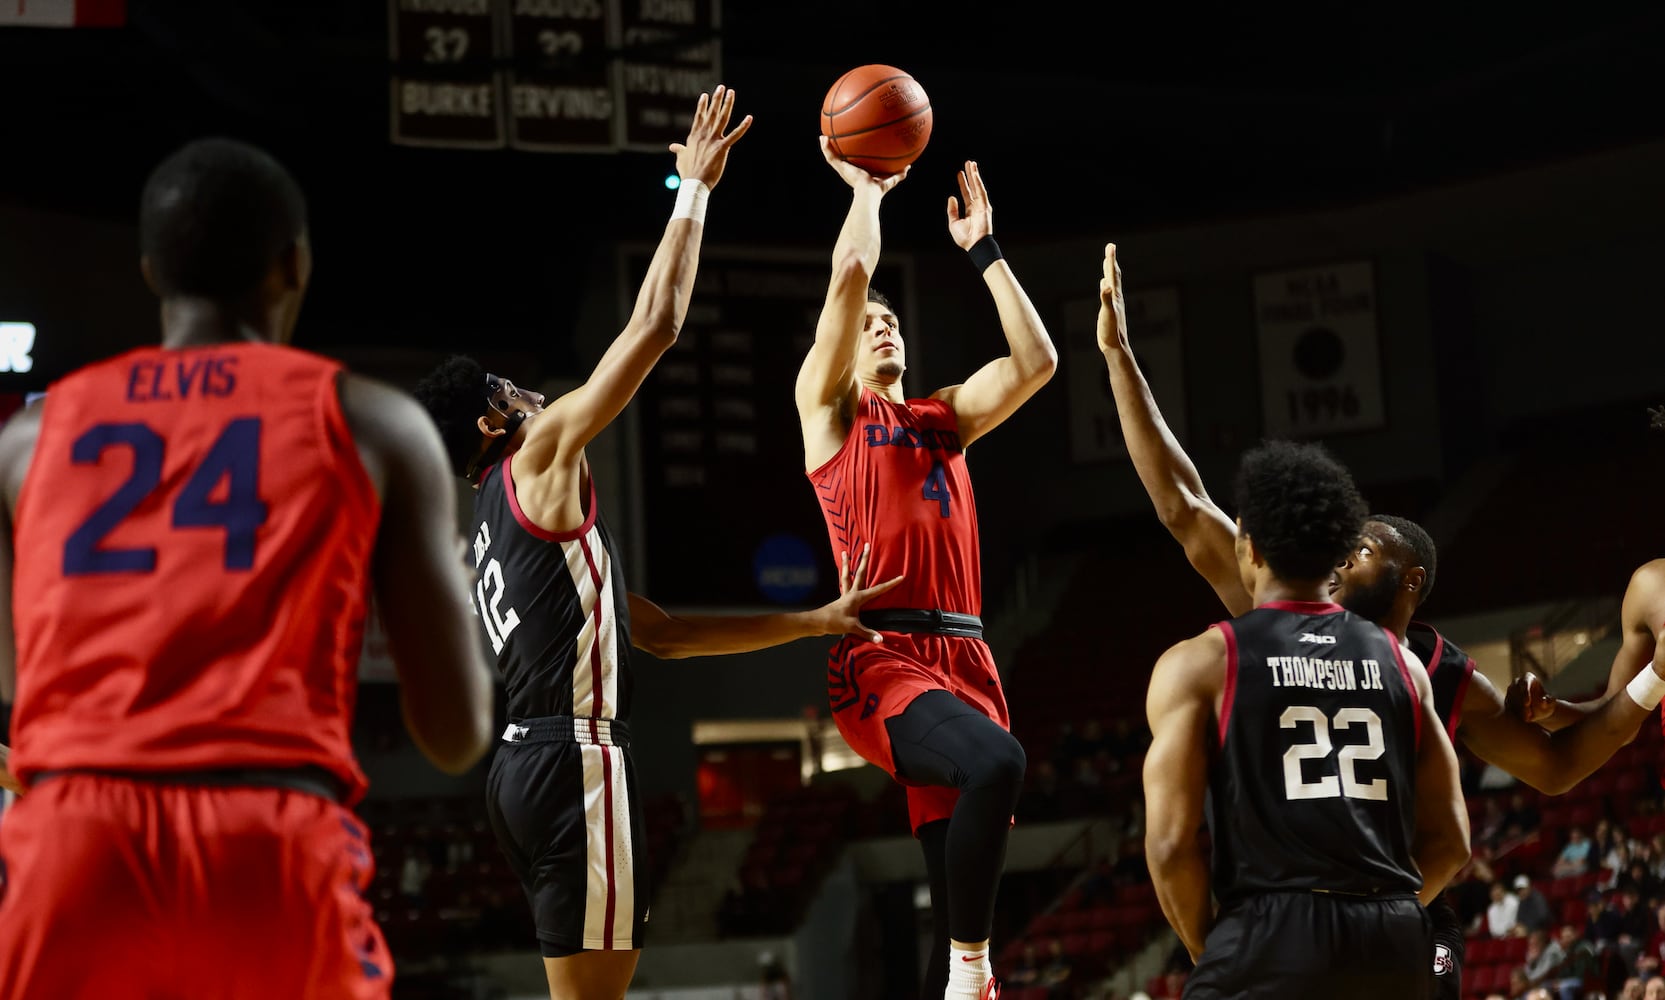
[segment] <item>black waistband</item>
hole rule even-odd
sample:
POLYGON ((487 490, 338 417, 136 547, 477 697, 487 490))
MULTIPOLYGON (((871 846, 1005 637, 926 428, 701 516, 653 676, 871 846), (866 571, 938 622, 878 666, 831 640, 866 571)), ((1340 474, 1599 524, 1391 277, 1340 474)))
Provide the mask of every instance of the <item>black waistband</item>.
POLYGON ((82 768, 43 771, 35 775, 30 782, 31 786, 57 777, 80 775, 91 775, 143 783, 203 787, 250 787, 292 790, 314 795, 341 804, 345 799, 345 789, 340 779, 323 768, 308 766, 295 768, 232 768, 177 771, 145 772, 82 768))
POLYGON ((528 743, 568 742, 590 745, 630 747, 630 731, 627 723, 618 719, 563 716, 526 718, 509 723, 502 736, 503 741, 516 744, 528 743))
POLYGON ((979 616, 933 609, 883 609, 860 612, 859 617, 863 625, 876 630, 904 633, 929 633, 983 639, 983 627, 979 616))

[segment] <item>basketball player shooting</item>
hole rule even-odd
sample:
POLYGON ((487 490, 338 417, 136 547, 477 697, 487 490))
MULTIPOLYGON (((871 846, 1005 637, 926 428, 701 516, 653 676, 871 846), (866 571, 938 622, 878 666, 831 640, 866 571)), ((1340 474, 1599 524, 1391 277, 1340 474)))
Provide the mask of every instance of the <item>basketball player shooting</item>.
POLYGON ((1389 631, 1328 601, 1331 568, 1356 544, 1366 511, 1348 472, 1316 446, 1273 442, 1245 453, 1238 473, 1235 553, 1242 585, 1255 602, 1252 610, 1171 648, 1156 664, 1146 697, 1153 742, 1144 767, 1147 855, 1159 902, 1197 966, 1184 988, 1186 1000, 1347 996, 1353 1000, 1413 1000, 1430 996, 1431 924, 1424 909, 1469 857, 1468 827, 1454 752, 1433 711, 1432 691, 1422 666, 1389 631), (1213 859, 1199 839, 1206 807, 1213 859))
POLYGON ((834 647, 829 666, 829 696, 836 725, 853 749, 906 785, 911 827, 923 845, 938 939, 929 960, 923 996, 986 1000, 997 992, 988 957, 996 891, 1014 807, 1025 771, 1025 753, 1009 732, 1007 708, 995 665, 982 636, 978 529, 965 448, 999 425, 1051 378, 1057 358, 1043 323, 993 241, 990 199, 976 164, 968 161, 959 175, 960 199, 948 198, 949 234, 977 268, 993 298, 1010 353, 925 399, 907 399, 902 387, 907 348, 893 307, 868 285, 880 258, 879 205, 907 171, 881 178, 836 157, 823 137, 822 156, 852 191, 852 203, 832 253, 833 273, 812 346, 798 375, 795 393, 804 441, 804 466, 823 508, 834 553, 872 542, 875 577, 905 576, 903 583, 871 604, 861 621, 886 634, 883 646, 846 640, 834 647))

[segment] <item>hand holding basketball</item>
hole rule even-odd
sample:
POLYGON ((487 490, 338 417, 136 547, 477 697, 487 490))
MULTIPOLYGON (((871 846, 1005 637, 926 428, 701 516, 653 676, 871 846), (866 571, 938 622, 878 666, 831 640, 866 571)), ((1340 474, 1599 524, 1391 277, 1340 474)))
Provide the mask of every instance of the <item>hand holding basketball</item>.
POLYGON ((886 193, 907 177, 911 167, 903 168, 900 172, 884 176, 876 176, 859 166, 837 156, 829 139, 823 135, 819 141, 823 156, 844 181, 854 189, 866 184, 876 185, 881 195, 886 193))
POLYGON ((672 143, 668 149, 675 154, 678 174, 684 180, 697 180, 714 189, 724 170, 730 149, 749 129, 753 120, 749 114, 731 131, 725 132, 735 103, 735 92, 719 84, 711 95, 701 93, 686 143, 672 143))
POLYGON ((948 199, 947 210, 949 231, 956 244, 963 250, 968 250, 981 239, 992 234, 992 208, 977 163, 968 160, 957 176, 964 210, 951 194, 948 199))

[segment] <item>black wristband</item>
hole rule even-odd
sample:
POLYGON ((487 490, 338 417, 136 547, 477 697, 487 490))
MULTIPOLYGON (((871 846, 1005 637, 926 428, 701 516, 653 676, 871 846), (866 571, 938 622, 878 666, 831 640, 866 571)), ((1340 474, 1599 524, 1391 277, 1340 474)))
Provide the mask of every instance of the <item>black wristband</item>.
POLYGON ((990 266, 1003 258, 1003 253, 991 233, 981 238, 967 250, 968 256, 979 274, 983 273, 990 266))

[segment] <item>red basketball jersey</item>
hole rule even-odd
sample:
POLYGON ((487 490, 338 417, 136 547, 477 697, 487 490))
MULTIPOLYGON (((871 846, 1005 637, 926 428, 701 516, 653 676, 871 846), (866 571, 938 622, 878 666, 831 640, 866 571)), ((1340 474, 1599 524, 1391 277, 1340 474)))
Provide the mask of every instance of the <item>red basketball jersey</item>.
POLYGON ((12 769, 25 781, 41 771, 74 768, 153 772, 216 768, 321 766, 341 778, 355 799, 366 785, 349 743, 371 555, 381 509, 339 406, 335 361, 270 344, 239 343, 178 350, 145 348, 84 368, 49 387, 35 451, 16 510, 13 608, 18 654, 12 769))
POLYGON ((895 405, 863 387, 849 434, 836 456, 809 474, 826 519, 835 560, 846 550, 854 567, 863 544, 872 543, 872 558, 866 580, 876 582, 903 575, 901 584, 865 605, 868 609, 916 608, 980 614, 980 550, 975 502, 954 411, 944 400, 916 399, 895 405))

